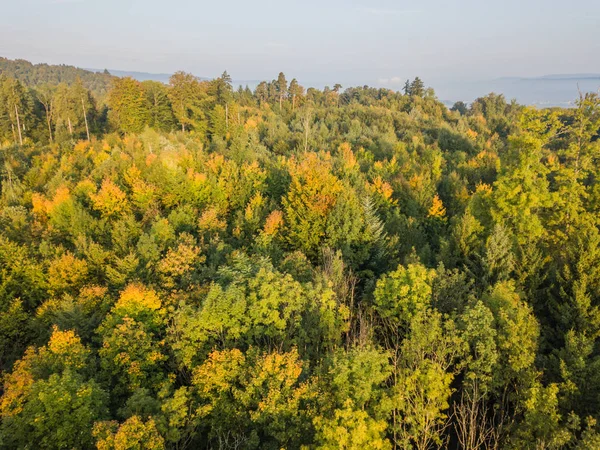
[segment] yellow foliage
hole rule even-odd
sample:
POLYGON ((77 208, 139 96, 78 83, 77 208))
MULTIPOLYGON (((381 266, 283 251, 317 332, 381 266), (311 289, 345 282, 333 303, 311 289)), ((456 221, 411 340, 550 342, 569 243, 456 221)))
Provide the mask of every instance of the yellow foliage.
POLYGON ((48 271, 48 284, 51 290, 56 292, 81 286, 86 280, 88 273, 88 267, 85 260, 79 259, 70 253, 66 253, 51 262, 48 271))
POLYGON ((135 205, 139 208, 143 210, 147 208, 151 205, 155 198, 156 191, 156 187, 141 180, 135 180, 132 184, 132 198, 135 205))
POLYGON ((205 174, 196 172, 191 168, 190 168, 187 173, 187 177, 191 179, 195 182, 199 184, 203 183, 207 180, 207 176, 205 174))
POLYGON ((0 414, 2 418, 13 416, 19 414, 22 410, 26 397, 34 382, 33 376, 31 372, 31 365, 32 361, 36 356, 34 348, 31 347, 26 351, 24 356, 14 364, 13 371, 4 377, 3 389, 4 391, 0 401, 0 414))
POLYGON ((100 305, 106 295, 108 290, 106 287, 98 286, 88 286, 82 288, 79 293, 77 300, 77 304, 82 307, 84 312, 90 313, 97 309, 100 305))
POLYGON ((240 369, 245 364, 245 358, 241 351, 237 349, 231 349, 233 350, 213 351, 209 356, 205 362, 194 370, 193 381, 196 386, 198 386, 200 392, 206 394, 213 390, 222 391, 227 391, 231 386, 231 382, 237 376, 240 369))
POLYGON ((110 179, 106 178, 103 182, 100 191, 96 194, 89 194, 95 209, 99 211, 105 216, 110 217, 117 216, 128 211, 129 207, 125 193, 110 179))
POLYGON ((44 357, 46 352, 50 352, 56 359, 66 366, 78 369, 85 367, 89 351, 83 345, 80 339, 73 330, 62 331, 55 325, 53 328, 53 332, 46 347, 40 349, 40 356, 44 357))
POLYGON ((58 298, 52 298, 43 302, 36 310, 36 315, 38 318, 42 318, 48 314, 53 313, 59 310, 63 302, 58 298))
POLYGON ((411 178, 410 177, 409 184, 410 188, 416 191, 420 191, 423 187, 424 179, 423 175, 414 174, 411 178))
POLYGON ((478 183, 476 186, 476 192, 479 193, 486 194, 490 194, 492 191, 492 187, 489 185, 485 183, 478 183))
POLYGON ((60 186, 56 191, 52 200, 46 199, 43 195, 36 193, 32 194, 32 200, 33 210, 34 214, 44 217, 48 216, 58 206, 71 199, 70 190, 65 186, 60 186))
POLYGON ((377 175, 373 180, 370 185, 367 181, 367 189, 372 192, 376 193, 388 202, 396 203, 392 200, 393 190, 391 185, 387 182, 383 180, 381 176, 377 175))
POLYGON ((89 147, 89 142, 87 141, 82 141, 84 140, 77 142, 74 147, 74 152, 77 153, 85 153, 86 151, 89 147))
POLYGON ((183 276, 187 273, 193 270, 194 266, 205 261, 205 257, 200 255, 200 248, 196 246, 191 242, 182 242, 175 248, 170 248, 165 256, 159 263, 157 269, 163 280, 165 286, 171 288, 175 286, 175 282, 174 278, 183 276))
POLYGON ((156 293, 151 289, 149 289, 139 284, 130 284, 122 291, 119 298, 114 307, 115 310, 121 310, 125 312, 130 311, 138 311, 141 309, 155 310, 160 310, 162 306, 162 302, 156 293))
POLYGON ((35 381, 33 369, 37 367, 49 367, 56 371, 57 367, 67 367, 75 369, 80 369, 86 366, 86 360, 90 352, 83 344, 73 331, 61 331, 54 325, 53 332, 47 345, 37 350, 33 347, 29 347, 22 358, 14 363, 12 372, 4 375, 3 394, 0 400, 0 416, 4 418, 19 414, 22 410, 29 392, 35 381))
POLYGON ((437 194, 436 194, 433 199, 432 204, 428 212, 428 216, 431 217, 435 217, 442 218, 446 215, 446 210, 441 200, 437 194))
MULTIPOLYGON (((320 158, 318 154, 314 153, 308 153, 300 162, 290 161, 290 173, 292 179, 289 196, 296 194, 308 209, 320 215, 324 215, 332 208, 336 201, 338 195, 343 189, 341 182, 330 171, 330 164, 326 161, 320 158)), ((324 154, 325 160, 328 155, 324 154)))
POLYGON ((258 125, 259 119, 255 118, 249 118, 244 125, 244 129, 247 131, 247 130, 256 128, 258 125))
POLYGON ((276 234, 283 224, 283 214, 280 210, 275 210, 270 213, 265 222, 264 226, 263 231, 265 235, 270 236, 276 234))
POLYGON ((215 208, 212 207, 205 210, 202 214, 199 220, 198 224, 201 231, 210 231, 214 232, 221 231, 225 230, 227 225, 225 221, 219 218, 219 211, 215 208))
POLYGON ((265 203, 265 199, 261 193, 257 192, 250 200, 247 205, 245 209, 245 220, 251 221, 255 216, 255 212, 261 208, 265 203))
POLYGON ((357 166, 357 161, 349 143, 345 142, 338 147, 339 154, 340 153, 344 161, 344 165, 345 169, 352 169, 357 166))
POLYGON ((226 163, 224 156, 216 153, 212 153, 209 158, 206 162, 205 165, 207 169, 216 174, 221 170, 226 163))
POLYGON ((468 138, 472 140, 473 142, 477 138, 478 134, 477 132, 471 129, 468 129, 466 133, 468 138))
POLYGON ((149 154, 148 154, 145 161, 146 165, 146 166, 150 166, 157 158, 157 155, 152 153, 151 153, 149 154))
POLYGON ((95 193, 97 189, 95 183, 88 179, 84 179, 78 183, 74 190, 74 194, 77 195, 89 196, 91 193, 95 193))
POLYGON ((125 171, 124 178, 126 182, 129 186, 132 186, 136 181, 140 180, 141 176, 141 171, 137 168, 138 167, 134 164, 125 171))
POLYGON ((94 425, 93 434, 96 439, 96 449, 101 450, 161 450, 165 448, 164 438, 160 434, 156 426, 154 419, 150 418, 145 422, 138 416, 134 415, 119 425, 116 421, 98 422, 94 425))

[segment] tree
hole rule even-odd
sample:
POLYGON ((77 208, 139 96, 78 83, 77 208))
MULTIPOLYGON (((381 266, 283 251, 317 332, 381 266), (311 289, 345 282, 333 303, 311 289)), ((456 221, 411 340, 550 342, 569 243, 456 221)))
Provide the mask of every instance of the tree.
POLYGON ((463 116, 467 114, 468 110, 468 108, 466 104, 462 101, 459 101, 455 102, 450 111, 454 111, 458 112, 463 116))
POLYGON ((451 369, 463 352, 463 343, 455 333, 454 322, 444 321, 440 314, 427 309, 412 318, 408 337, 401 344, 400 359, 395 374, 393 399, 395 412, 392 428, 395 443, 403 447, 412 447, 421 450, 426 450, 435 445, 443 446, 446 439, 442 432, 447 427, 449 402, 452 391, 451 386, 456 372, 451 369))
POLYGON ((125 193, 110 179, 105 179, 102 184, 101 189, 96 193, 90 193, 90 198, 95 209, 101 212, 104 217, 118 217, 129 211, 129 204, 125 193))
POLYGON ((231 101, 233 92, 232 85, 232 80, 229 74, 225 70, 222 75, 211 82, 211 94, 215 96, 216 102, 220 105, 225 106, 231 101))
POLYGON ((158 430, 154 419, 151 418, 144 422, 138 415, 128 418, 124 423, 119 424, 114 421, 108 422, 97 422, 94 427, 93 433, 96 440, 96 448, 99 450, 112 450, 129 449, 133 448, 143 450, 161 450, 165 448, 164 440, 158 430))
POLYGON ((123 290, 118 300, 100 326, 98 331, 104 342, 99 352, 101 367, 109 378, 113 380, 113 392, 118 395, 124 395, 140 388, 158 389, 163 379, 161 364, 166 358, 162 350, 164 343, 160 339, 164 332, 164 321, 165 311, 162 307, 162 302, 154 291, 139 285, 131 284, 123 290))
POLYGON ((425 87, 423 81, 418 77, 416 77, 412 82, 410 85, 410 90, 409 92, 411 96, 423 97, 425 94, 425 87))
POLYGON ((210 113, 209 117, 210 121, 209 130, 208 130, 213 140, 221 139, 225 139, 227 132, 227 113, 225 108, 218 103, 210 113))
POLYGON ((298 84, 297 80, 295 78, 291 80, 288 91, 292 99, 292 110, 294 110, 296 105, 296 99, 302 96, 304 92, 304 88, 298 84))
POLYGON ((48 344, 38 349, 29 348, 21 360, 16 363, 11 373, 5 378, 3 394, 0 403, 0 412, 2 419, 0 430, 1 443, 13 448, 25 448, 34 446, 38 448, 65 448, 88 447, 92 442, 92 427, 95 421, 103 418, 107 413, 107 395, 94 380, 85 377, 89 355, 89 350, 82 345, 80 339, 71 331, 64 332, 54 328, 48 344))
POLYGON ((540 215, 545 207, 550 205, 549 186, 547 178, 548 168, 542 163, 544 138, 536 136, 532 133, 525 133, 519 136, 511 137, 509 142, 510 148, 505 157, 501 159, 502 169, 495 186, 494 204, 492 214, 498 222, 506 224, 513 231, 518 242, 522 244, 539 239, 545 232, 540 215))
POLYGON ((403 89, 404 95, 411 95, 411 93, 410 80, 407 79, 404 84, 403 89))
POLYGON ((42 105, 44 109, 46 121, 48 129, 49 142, 52 143, 53 141, 53 125, 55 109, 54 101, 55 93, 55 86, 48 84, 46 84, 39 87, 36 91, 36 96, 38 100, 42 105))
POLYGON ((154 129, 168 131, 172 130, 175 124, 175 120, 169 95, 168 87, 162 83, 155 81, 148 80, 141 83, 144 90, 148 107, 149 120, 148 125, 154 129))
POLYGON ((78 139, 84 136, 89 139, 91 132, 95 131, 99 131, 99 124, 95 123, 97 118, 96 102, 89 91, 83 85, 79 78, 73 84, 69 85, 62 83, 57 86, 54 92, 53 101, 53 112, 55 137, 58 142, 70 139, 78 139))
POLYGON ((268 101, 268 92, 267 83, 263 81, 257 85, 257 86, 255 90, 255 95, 257 98, 259 102, 259 104, 261 104, 268 101))
POLYGON ((310 152, 301 161, 293 162, 290 167, 291 185, 287 195, 283 202, 288 230, 288 242, 293 246, 300 249, 310 256, 315 257, 320 244, 325 236, 326 226, 328 217, 336 203, 339 195, 342 191, 342 184, 330 171, 329 165, 315 154, 310 152))
POLYGON ((410 264, 406 267, 400 265, 397 270, 384 275, 378 280, 374 293, 375 308, 382 318, 390 320, 397 327, 409 327, 413 318, 428 308, 431 301, 432 290, 431 285, 435 272, 427 269, 422 264, 410 264))
POLYGON ((113 87, 109 93, 108 102, 110 109, 110 120, 114 127, 119 130, 126 133, 142 131, 149 122, 148 103, 141 83, 129 77, 116 79, 114 82, 113 87))
POLYGON ((6 137, 12 135, 14 142, 23 145, 23 141, 33 124, 33 105, 28 92, 23 84, 17 80, 12 78, 8 78, 3 75, 0 78, 0 98, 2 106, 2 114, 0 121, 2 123, 3 133, 6 137))
POLYGON ((288 91, 287 81, 283 72, 280 72, 276 83, 276 88, 279 98, 279 106, 281 111, 282 106, 282 102, 285 96, 286 98, 288 91))
POLYGON ((85 128, 85 135, 88 141, 90 141, 90 126, 89 121, 95 117, 96 110, 95 101, 88 89, 83 86, 81 79, 77 78, 77 79, 70 89, 73 102, 77 105, 77 109, 79 110, 79 114, 77 114, 78 120, 85 128))
POLYGON ((182 128, 182 132, 186 130, 186 126, 204 132, 204 114, 201 108, 205 93, 197 78, 191 74, 183 72, 176 72, 169 80, 170 87, 169 94, 173 107, 173 111, 182 128))
POLYGON ((316 448, 320 450, 332 450, 341 448, 351 450, 357 450, 367 448, 375 450, 386 450, 392 448, 391 444, 384 436, 386 425, 384 421, 375 421, 364 411, 353 408, 352 402, 348 400, 344 409, 337 409, 334 413, 334 417, 330 419, 321 417, 315 418, 316 438, 315 436, 316 448))
POLYGON ((292 443, 302 443, 307 437, 302 435, 303 428, 304 412, 300 407, 302 401, 311 396, 309 383, 301 381, 302 363, 296 350, 285 353, 276 352, 268 353, 251 352, 246 355, 236 349, 227 351, 213 351, 206 361, 194 371, 193 383, 200 397, 201 404, 209 406, 202 409, 200 418, 203 424, 208 425, 208 436, 211 441, 230 446, 242 445, 249 448, 286 447, 292 443))
POLYGON ((58 448, 75 448, 79 446, 89 446, 92 441, 92 427, 95 421, 101 418, 105 413, 106 395, 95 381, 83 381, 82 377, 69 371, 59 374, 53 374, 46 380, 39 380, 33 384, 27 396, 23 409, 16 415, 4 416, 2 427, 3 442, 11 446, 25 447, 32 446, 49 449, 58 448))
POLYGON ((469 307, 459 318, 458 327, 461 332, 461 337, 467 347, 465 355, 461 362, 464 372, 464 378, 459 401, 455 402, 453 406, 453 414, 455 431, 462 448, 473 450, 484 447, 489 448, 497 448, 503 435, 506 425, 503 421, 502 412, 496 411, 490 415, 490 406, 493 402, 492 398, 493 388, 492 382, 499 356, 496 341, 496 330, 494 326, 494 317, 492 313, 482 302, 480 301, 469 307))
POLYGON ((274 270, 271 266, 240 259, 224 270, 232 278, 211 286, 205 299, 197 309, 187 305, 175 317, 175 328, 178 339, 173 345, 179 358, 188 366, 214 348, 247 348, 251 346, 272 350, 273 348, 288 349, 293 345, 300 347, 307 341, 321 342, 321 346, 328 347, 335 344, 339 338, 339 330, 344 328, 345 309, 336 303, 332 290, 325 288, 311 288, 302 285, 289 275, 284 275, 274 270), (302 329, 310 323, 310 329, 302 329))

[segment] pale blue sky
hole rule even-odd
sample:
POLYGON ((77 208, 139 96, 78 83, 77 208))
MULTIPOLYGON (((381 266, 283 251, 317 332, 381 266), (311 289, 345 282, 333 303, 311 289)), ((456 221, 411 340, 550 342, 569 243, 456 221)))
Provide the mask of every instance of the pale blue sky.
POLYGON ((385 0, 224 1, 162 0, 0 0, 0 56, 29 59, 34 62, 63 63, 86 67, 170 73, 181 69, 212 78, 226 69, 236 79, 273 79, 280 70, 302 82, 383 85, 396 88, 407 78, 419 75, 431 83, 446 79, 478 79, 508 76, 532 76, 555 73, 600 73, 600 0, 427 0, 423 1, 385 0))

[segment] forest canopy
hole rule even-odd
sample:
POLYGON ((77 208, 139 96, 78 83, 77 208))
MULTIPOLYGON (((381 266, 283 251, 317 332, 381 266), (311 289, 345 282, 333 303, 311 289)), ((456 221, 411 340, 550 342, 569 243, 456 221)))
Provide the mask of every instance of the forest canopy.
POLYGON ((493 93, 448 109, 419 78, 407 82, 403 92, 367 87, 308 89, 282 74, 255 87, 234 89, 228 72, 209 82, 179 71, 166 84, 50 66, 0 62, 0 369, 2 373, 0 448, 89 449, 439 449, 600 449, 600 183, 600 97, 583 93, 572 109, 533 109, 493 93))

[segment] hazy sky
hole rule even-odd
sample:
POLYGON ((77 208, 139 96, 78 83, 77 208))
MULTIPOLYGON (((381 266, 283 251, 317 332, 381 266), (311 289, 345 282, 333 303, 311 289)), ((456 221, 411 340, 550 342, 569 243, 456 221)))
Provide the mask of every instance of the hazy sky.
POLYGON ((399 86, 405 78, 418 75, 430 82, 442 79, 473 79, 565 73, 600 72, 600 0, 427 0, 423 1, 385 0, 306 0, 302 1, 234 0, 227 1, 169 0, 0 0, 0 56, 29 59, 34 62, 63 63, 84 67, 171 73, 176 70, 186 70, 200 76, 214 77, 225 69, 237 80, 273 79, 280 70, 304 83, 313 82, 399 86))

